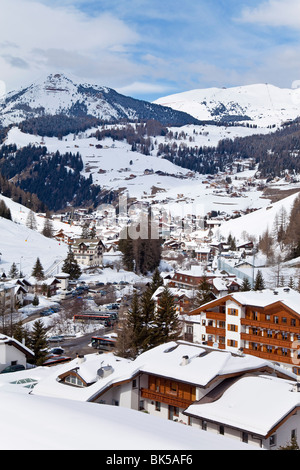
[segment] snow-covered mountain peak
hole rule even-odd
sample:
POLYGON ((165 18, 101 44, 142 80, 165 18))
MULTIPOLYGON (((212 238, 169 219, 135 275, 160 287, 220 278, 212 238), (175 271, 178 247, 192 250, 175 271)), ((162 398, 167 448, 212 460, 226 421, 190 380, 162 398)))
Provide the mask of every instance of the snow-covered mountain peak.
POLYGON ((252 84, 254 85, 241 86, 229 88, 217 88, 197 89, 163 97, 155 101, 156 104, 160 104, 164 106, 169 106, 174 109, 186 112, 200 120, 210 120, 227 122, 234 121, 248 121, 259 126, 266 126, 279 125, 284 121, 297 118, 300 114, 300 88, 287 89, 279 88, 270 84, 252 84))
POLYGON ((67 116, 84 116, 89 115, 105 121, 128 119, 144 120, 155 119, 165 124, 174 125, 183 125, 191 123, 196 123, 196 119, 181 112, 155 104, 150 103, 121 95, 111 88, 87 83, 82 83, 76 79, 72 79, 61 73, 54 73, 36 81, 27 87, 9 93, 0 100, 0 125, 17 124, 27 119, 48 115, 63 114, 67 116))

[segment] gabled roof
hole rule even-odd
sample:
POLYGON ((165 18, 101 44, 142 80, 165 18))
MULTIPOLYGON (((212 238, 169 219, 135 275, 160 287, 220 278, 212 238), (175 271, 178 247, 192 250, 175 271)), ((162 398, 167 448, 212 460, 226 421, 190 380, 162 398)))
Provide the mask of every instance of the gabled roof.
POLYGON ((261 307, 265 309, 269 309, 275 306, 282 306, 294 314, 300 315, 300 293, 292 289, 286 288, 279 288, 275 290, 265 289, 261 291, 255 291, 237 292, 226 295, 214 301, 202 305, 191 312, 190 315, 196 315, 206 310, 220 305, 224 305, 229 299, 241 306, 246 306, 261 307))
POLYGON ((133 361, 115 356, 111 352, 104 355, 93 354, 87 355, 84 362, 75 359, 57 369, 46 379, 37 384, 32 392, 33 394, 64 397, 81 401, 95 401, 110 388, 132 380, 136 376, 142 373, 153 375, 179 381, 200 387, 209 387, 214 381, 240 375, 249 372, 255 373, 259 371, 263 373, 270 372, 279 374, 287 378, 294 378, 295 376, 279 366, 275 366, 270 362, 251 355, 240 356, 230 352, 185 342, 180 341, 163 344, 143 353, 133 361), (96 381, 87 387, 80 388, 63 385, 57 379, 66 375, 75 369, 78 375, 84 379, 87 384, 96 381), (106 377, 97 377, 97 371, 100 367, 111 365, 112 373, 106 377), (186 365, 182 365, 183 356, 189 357, 186 365))
POLYGON ((217 389, 213 390, 216 398, 209 401, 208 396, 196 403, 191 404, 184 413, 191 416, 195 416, 199 418, 224 424, 230 427, 252 433, 262 438, 266 438, 274 432, 276 428, 280 426, 286 417, 294 413, 300 406, 300 393, 295 391, 295 382, 288 380, 279 379, 273 376, 267 376, 263 375, 257 376, 244 376, 233 382, 217 396, 217 389))
POLYGON ((34 354, 33 351, 32 351, 24 345, 15 339, 5 335, 0 335, 0 347, 3 345, 13 346, 14 347, 23 353, 28 357, 34 358, 34 354))

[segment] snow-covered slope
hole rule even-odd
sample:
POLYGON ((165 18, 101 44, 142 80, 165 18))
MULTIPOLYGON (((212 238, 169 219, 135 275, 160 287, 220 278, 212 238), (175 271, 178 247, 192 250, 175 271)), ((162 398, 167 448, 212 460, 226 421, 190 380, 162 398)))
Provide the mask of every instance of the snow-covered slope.
POLYGON ((8 220, 0 217, 0 277, 4 271, 7 276, 13 262, 17 265, 18 270, 21 269, 24 275, 31 275, 32 269, 36 261, 37 257, 39 257, 45 271, 52 265, 54 261, 63 259, 67 256, 68 250, 67 245, 61 244, 55 240, 44 237, 40 232, 43 227, 45 218, 41 217, 36 217, 37 227, 37 231, 29 229, 26 225, 26 221, 29 210, 25 207, 12 201, 8 198, 1 196, 1 198, 10 209, 13 221, 8 220))
MULTIPOLYGON (((44 137, 43 141, 49 152, 64 152, 80 153, 84 164, 84 169, 81 173, 86 177, 92 175, 93 182, 105 190, 119 190, 126 191, 129 197, 153 202, 155 193, 155 200, 164 207, 165 211, 178 215, 191 214, 204 215, 211 210, 223 210, 229 213, 240 209, 265 207, 269 202, 261 197, 261 192, 254 187, 249 186, 242 196, 235 198, 226 192, 224 185, 217 188, 209 183, 205 175, 196 174, 192 176, 191 172, 155 155, 155 151, 149 156, 131 150, 131 146, 124 141, 113 141, 110 137, 101 142, 104 148, 97 148, 96 144, 100 142, 89 136, 94 130, 90 130, 74 139, 73 133, 67 136, 62 140, 54 137, 44 137)), ((16 144, 18 148, 29 145, 40 145, 40 138, 22 132, 15 126, 9 131, 5 144, 16 144)), ((195 137, 197 145, 206 145, 217 143, 218 137, 216 129, 222 129, 217 126, 207 126, 206 132, 208 135, 199 134, 195 137)), ((233 180, 234 190, 238 192, 240 188, 244 184, 243 175, 245 180, 254 176, 255 170, 239 174, 239 180, 233 180)), ((184 131, 194 138, 194 126, 185 126, 184 131)), ((236 128, 231 128, 228 132, 223 128, 224 135, 232 136, 236 128)), ((157 137, 158 144, 164 141, 164 137, 157 137)), ((243 130, 243 135, 247 135, 247 128, 239 128, 243 130)))
POLYGON ((227 238, 229 234, 243 240, 243 232, 256 237, 259 239, 268 228, 270 234, 274 228, 274 224, 276 217, 279 217, 283 209, 286 213, 288 219, 295 199, 299 196, 299 192, 296 193, 272 204, 271 203, 260 209, 244 216, 227 221, 222 224, 219 230, 223 237, 227 238))
POLYGON ((254 84, 254 85, 234 87, 230 88, 219 88, 197 89, 163 97, 155 101, 155 103, 188 113, 200 120, 231 121, 249 121, 249 123, 264 127, 270 125, 279 125, 284 121, 297 118, 300 114, 300 88, 294 89, 282 89, 269 84, 254 84))
POLYGON ((126 119, 135 119, 140 120, 155 119, 165 124, 183 125, 196 122, 194 118, 183 113, 161 106, 121 95, 114 90, 103 86, 77 83, 63 74, 53 74, 39 80, 27 87, 9 93, 0 100, 0 123, 5 126, 14 123, 18 123, 32 117, 63 114, 69 116, 84 116, 89 115, 99 119, 108 121, 126 119))

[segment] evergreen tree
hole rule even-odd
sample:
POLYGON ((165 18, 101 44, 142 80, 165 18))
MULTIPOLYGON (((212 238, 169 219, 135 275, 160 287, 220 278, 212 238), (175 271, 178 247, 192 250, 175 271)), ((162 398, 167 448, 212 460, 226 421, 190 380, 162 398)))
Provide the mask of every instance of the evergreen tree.
POLYGON ((139 341, 140 353, 153 347, 153 324, 155 317, 155 303, 152 297, 153 296, 151 286, 149 286, 144 292, 141 298, 140 302, 141 330, 140 328, 139 341))
POLYGON ((162 344, 165 342, 178 340, 181 334, 181 327, 179 319, 174 302, 174 298, 167 286, 165 286, 159 300, 159 303, 155 317, 155 324, 152 330, 152 341, 154 345, 162 344))
POLYGON ((96 229, 95 225, 93 225, 89 233, 89 238, 93 239, 96 238, 96 229))
POLYGON ((9 277, 15 279, 13 278, 17 278, 19 274, 17 267, 15 262, 13 262, 10 269, 9 273, 9 277))
POLYGON ((291 275, 290 277, 290 281, 289 279, 288 287, 291 289, 295 289, 295 286, 294 279, 291 275))
POLYGON ((281 446, 280 445, 279 450, 298 450, 300 449, 296 438, 294 437, 292 437, 290 442, 288 442, 285 446, 281 446))
POLYGON ((128 310, 127 319, 126 329, 130 336, 130 345, 128 348, 128 352, 130 357, 134 358, 140 353, 141 343, 142 322, 141 309, 140 310, 139 296, 137 292, 135 292, 131 303, 130 309, 128 310))
POLYGON ((255 280, 254 286, 254 290, 256 291, 265 289, 265 285, 264 280, 262 274, 260 270, 258 270, 255 280))
POLYGON ((32 275, 34 277, 38 280, 40 280, 44 279, 44 271, 41 263, 39 258, 37 258, 36 262, 33 268, 32 275))
POLYGON ((24 325, 21 320, 18 323, 14 324, 13 331, 13 337, 22 344, 24 340, 26 346, 29 347, 30 347, 30 335, 28 331, 24 326, 24 325))
POLYGON ((33 306, 38 306, 39 304, 39 299, 37 295, 35 293, 32 303, 33 306))
POLYGON ((34 322, 30 338, 30 346, 35 356, 34 361, 35 365, 39 366, 43 364, 48 354, 46 350, 47 346, 46 329, 43 324, 43 321, 39 319, 34 322))
POLYGON ((69 250, 67 257, 64 262, 62 269, 62 272, 69 274, 71 280, 76 279, 78 279, 81 275, 81 271, 80 267, 77 262, 71 249, 70 247, 69 250))
POLYGON ((208 279, 206 275, 204 275, 201 281, 198 286, 196 296, 196 302, 197 306, 200 306, 212 300, 213 295, 211 289, 211 285, 208 281, 208 279))
POLYGON ((249 280, 247 279, 249 278, 244 277, 243 282, 241 287, 241 291, 250 291, 251 289, 251 284, 249 280))
POLYGON ((153 273, 152 278, 151 286, 152 292, 153 294, 159 287, 163 286, 164 282, 162 277, 161 276, 160 272, 158 268, 156 268, 153 273))
POLYGON ((85 239, 89 239, 89 234, 90 232, 89 227, 89 223, 87 222, 86 221, 82 227, 81 238, 85 239))
POLYGON ((53 238, 53 225, 51 220, 47 218, 46 217, 44 224, 44 226, 42 232, 43 235, 48 238, 53 238))
POLYGON ((0 217, 7 218, 5 219, 12 220, 11 213, 10 209, 6 206, 5 202, 1 199, 0 202, 0 217))

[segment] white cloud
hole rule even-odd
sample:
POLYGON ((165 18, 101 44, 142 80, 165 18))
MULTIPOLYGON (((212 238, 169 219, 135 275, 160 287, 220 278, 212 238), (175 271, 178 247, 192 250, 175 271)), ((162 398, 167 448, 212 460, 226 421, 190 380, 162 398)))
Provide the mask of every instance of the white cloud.
POLYGON ((299 0, 270 0, 262 2, 258 7, 252 8, 245 8, 239 20, 243 22, 254 23, 258 23, 264 25, 274 26, 275 27, 282 26, 299 29, 300 27, 300 4, 299 0))
POLYGON ((139 95, 152 94, 163 93, 167 92, 170 93, 170 87, 163 85, 158 84, 150 83, 136 81, 132 83, 116 89, 117 92, 121 94, 128 95, 139 95))
POLYGON ((10 89, 21 85, 22 79, 35 79, 37 75, 45 74, 66 68, 70 72, 81 75, 90 76, 97 76, 100 80, 121 77, 124 69, 124 76, 133 79, 133 74, 137 71, 132 62, 129 49, 139 41, 139 35, 124 22, 108 13, 104 13, 93 17, 87 15, 72 6, 58 7, 46 5, 34 0, 1 0, 0 27, 0 44, 2 44, 0 58, 0 79, 4 80, 10 89))

